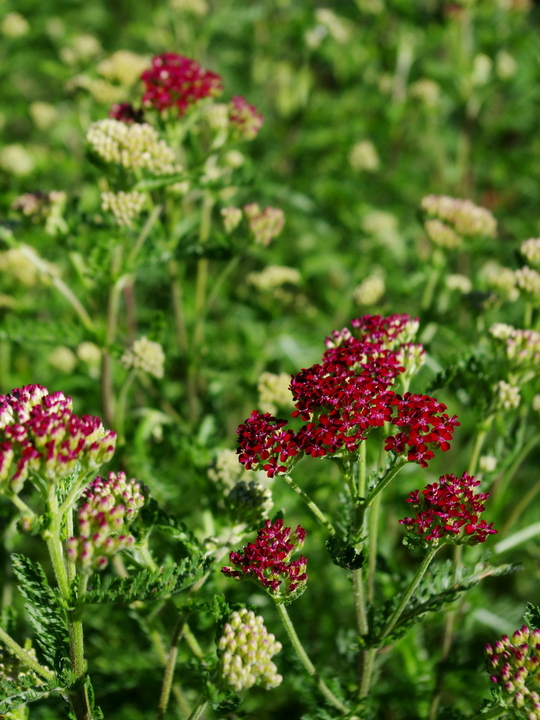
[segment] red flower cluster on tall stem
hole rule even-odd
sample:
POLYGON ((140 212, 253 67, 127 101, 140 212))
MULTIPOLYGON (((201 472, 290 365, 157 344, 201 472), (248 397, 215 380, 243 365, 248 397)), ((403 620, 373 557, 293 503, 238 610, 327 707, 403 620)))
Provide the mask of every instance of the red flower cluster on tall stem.
POLYGON ((410 532, 431 544, 438 544, 442 541, 461 544, 473 544, 483 543, 489 535, 497 533, 492 524, 478 518, 484 510, 488 493, 475 493, 474 489, 481 483, 468 473, 463 473, 460 479, 451 474, 441 476, 439 482, 428 485, 422 492, 415 490, 406 501, 417 511, 416 517, 408 517, 400 521, 410 532))
POLYGON ((297 592, 304 587, 307 581, 306 569, 307 565, 307 559, 301 555, 297 560, 291 561, 291 555, 303 547, 306 532, 300 525, 292 533, 290 527, 283 527, 283 519, 278 519, 273 523, 268 519, 263 528, 258 530, 257 539, 243 548, 243 553, 237 552, 231 552, 229 557, 233 567, 223 567, 222 572, 226 575, 238 580, 245 578, 251 579, 272 594, 280 594, 282 584, 285 583, 284 593, 288 595, 297 592))
POLYGON ((153 58, 151 68, 143 72, 141 76, 146 89, 143 99, 143 104, 152 106, 160 112, 173 107, 178 108, 179 115, 183 116, 190 105, 204 98, 217 96, 223 91, 220 75, 204 69, 196 61, 174 53, 167 52, 153 58))
POLYGON ((402 397, 390 389, 396 378, 405 369, 398 363, 398 354, 402 344, 408 344, 418 325, 406 315, 394 315, 387 318, 368 316, 351 322, 359 334, 356 338, 346 329, 334 332, 326 341, 327 347, 322 362, 293 375, 290 387, 296 407, 292 417, 301 417, 306 423, 296 432, 286 427, 286 421, 256 411, 238 428, 239 442, 239 460, 248 469, 264 469, 270 477, 288 471, 292 463, 304 454, 316 457, 356 452, 360 444, 372 429, 391 423, 401 428, 399 434, 387 438, 385 449, 408 455, 407 459, 424 467, 434 455, 433 449, 448 450, 455 426, 459 424, 456 417, 450 418, 445 412, 445 405, 428 396, 407 393, 402 397))

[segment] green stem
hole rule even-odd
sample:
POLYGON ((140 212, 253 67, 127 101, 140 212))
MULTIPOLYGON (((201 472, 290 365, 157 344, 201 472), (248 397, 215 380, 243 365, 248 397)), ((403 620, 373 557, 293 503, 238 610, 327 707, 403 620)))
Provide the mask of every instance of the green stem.
POLYGON ((379 483, 367 496, 364 506, 366 508, 370 506, 380 492, 381 492, 385 489, 408 461, 404 458, 400 458, 396 464, 379 483))
POLYGON ((171 691, 173 683, 174 673, 176 665, 178 653, 178 646, 181 636, 185 619, 182 615, 178 620, 173 631, 170 647, 167 657, 164 673, 161 693, 158 708, 158 720, 164 720, 169 701, 171 691))
POLYGON ((491 501, 495 511, 498 511, 500 505, 504 498, 505 491, 516 472, 523 461, 540 440, 540 433, 532 437, 522 449, 520 453, 498 483, 496 483, 491 497, 491 501))
POLYGON ((369 629, 368 624, 364 592, 362 568, 360 568, 352 571, 354 605, 358 631, 361 636, 367 635, 369 629))
POLYGON ((435 555, 441 546, 431 548, 428 550, 421 564, 411 582, 402 597, 398 605, 390 617, 383 631, 380 636, 380 640, 384 640, 391 632, 397 623, 406 606, 420 582, 424 576, 429 566, 435 555))
POLYGON ((370 688, 373 671, 375 657, 378 649, 372 648, 362 653, 362 669, 359 688, 359 699, 364 698, 368 696, 370 688))
POLYGON ((119 392, 117 405, 116 420, 116 425, 118 441, 118 447, 124 445, 125 441, 125 419, 128 394, 132 384, 136 377, 138 372, 136 368, 132 368, 126 377, 119 392))
POLYGON ((311 499, 292 479, 289 475, 286 474, 281 476, 285 481, 300 497, 323 526, 333 535, 335 535, 335 530, 333 526, 316 504, 311 499))
POLYGON ((368 534, 369 538, 368 559, 367 592, 367 600, 369 604, 373 603, 374 595, 374 588, 376 568, 378 541, 378 529, 381 499, 380 493, 375 499, 370 510, 368 521, 368 534))
POLYGON ((119 309, 119 304, 123 288, 130 278, 129 276, 125 275, 116 280, 109 291, 106 319, 105 348, 103 348, 102 365, 102 403, 105 419, 109 427, 115 427, 115 409, 113 381, 112 358, 109 350, 115 341, 118 323, 119 309))
POLYGON ((524 323, 524 329, 528 329, 532 326, 533 312, 533 305, 529 302, 525 302, 524 323))
POLYGON ((9 498, 17 508, 20 511, 21 515, 27 516, 31 521, 35 519, 36 515, 32 509, 18 496, 18 495, 14 494, 9 496, 9 498))
POLYGON ((481 712, 477 714, 469 720, 494 720, 508 714, 508 710, 504 708, 495 708, 490 711, 486 713, 481 712))
POLYGON ((486 420, 482 429, 477 432, 469 464, 467 471, 469 475, 475 475, 479 459, 483 444, 491 426, 494 416, 490 415, 486 420))
POLYGON ((171 300, 172 300, 176 337, 179 351, 182 356, 186 355, 188 351, 189 343, 187 334, 183 301, 183 294, 180 282, 180 275, 178 263, 175 259, 169 261, 168 267, 171 284, 171 300))
POLYGON ((284 605, 276 603, 277 609, 295 651, 304 668, 311 677, 315 680, 320 691, 331 705, 340 710, 342 714, 348 714, 349 710, 332 692, 318 673, 315 667, 307 655, 295 630, 289 615, 284 605))
POLYGON ((515 507, 500 531, 500 537, 505 537, 511 528, 517 521, 525 510, 527 508, 531 505, 533 499, 540 491, 540 480, 538 480, 528 492, 523 497, 515 507))
POLYGON ((22 662, 43 678, 49 682, 53 681, 56 677, 54 673, 43 667, 26 652, 4 629, 0 627, 0 642, 4 644, 11 652, 14 655, 22 662))
POLYGON ((156 205, 153 209, 146 221, 136 241, 128 258, 128 267, 131 267, 142 247, 149 235, 153 226, 159 217, 163 208, 163 205, 156 205))
POLYGON ((193 711, 187 720, 200 720, 208 704, 208 701, 204 699, 202 694, 197 704, 193 711))
POLYGON ((432 266, 429 277, 425 287, 421 303, 422 310, 428 310, 432 303, 435 289, 439 278, 440 272, 440 267, 432 266))

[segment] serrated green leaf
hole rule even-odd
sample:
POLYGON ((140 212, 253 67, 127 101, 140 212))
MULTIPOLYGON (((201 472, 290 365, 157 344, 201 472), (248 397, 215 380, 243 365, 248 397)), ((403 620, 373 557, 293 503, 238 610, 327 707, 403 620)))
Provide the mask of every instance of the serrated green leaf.
POLYGON ((54 681, 48 683, 44 682, 37 687, 33 673, 29 673, 26 677, 20 677, 16 680, 12 680, 5 678, 0 678, 0 713, 6 713, 13 710, 23 704, 29 703, 46 697, 54 692, 60 692, 60 689, 54 681))
POLYGON ((201 545, 195 536, 189 531, 184 523, 162 510, 153 498, 149 498, 139 515, 140 521, 144 529, 148 532, 148 528, 156 528, 166 533, 176 540, 182 543, 188 552, 197 554, 201 553, 202 549, 201 545))
POLYGON ((360 569, 363 565, 364 559, 364 555, 363 551, 357 552, 354 545, 348 543, 336 535, 328 537, 326 543, 326 547, 333 563, 338 566, 350 570, 360 569))
POLYGON ((36 641, 47 663, 51 665, 56 672, 62 675, 69 665, 70 652, 69 647, 69 634, 67 626, 65 612, 60 603, 58 596, 48 583, 47 579, 40 565, 19 554, 11 554, 14 575, 17 577, 19 590, 26 601, 25 606, 31 623, 36 633, 36 641))
POLYGON ((205 574, 210 568, 214 559, 210 557, 205 557, 201 554, 197 554, 178 563, 152 570, 146 568, 134 571, 128 578, 115 577, 103 588, 99 574, 94 576, 90 587, 82 600, 86 604, 129 603, 137 601, 154 600, 169 596, 179 592, 189 587, 205 574))
POLYGON ((217 685, 208 680, 205 685, 205 695, 210 705, 215 711, 224 713, 236 710, 242 704, 242 698, 229 687, 228 688, 224 688, 217 685))
POLYGON ((527 626, 531 629, 540 629, 540 607, 536 606, 531 603, 527 603, 526 610, 524 614, 524 621, 527 626))

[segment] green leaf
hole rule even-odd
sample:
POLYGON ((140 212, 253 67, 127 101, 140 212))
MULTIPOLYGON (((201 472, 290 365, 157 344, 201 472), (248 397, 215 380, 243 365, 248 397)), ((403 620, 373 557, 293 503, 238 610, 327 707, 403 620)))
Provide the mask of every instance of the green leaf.
POLYGON ((197 539, 187 528, 184 523, 162 510, 153 498, 149 498, 141 510, 138 521, 142 524, 147 533, 151 529, 158 529, 166 533, 179 542, 181 542, 189 553, 201 554, 202 549, 201 545, 197 539))
POLYGON ((531 629, 540 629, 540 607, 536 606, 531 603, 527 603, 526 610, 524 616, 524 621, 527 626, 531 629))
POLYGON ((50 586, 40 565, 19 554, 11 554, 14 575, 17 577, 19 590, 26 601, 25 606, 31 623, 36 633, 36 641, 47 663, 51 665, 55 671, 61 675, 68 669, 70 653, 69 646, 69 636, 65 613, 55 592, 50 586))
POLYGON ((364 562, 364 552, 356 552, 354 545, 348 543, 336 535, 332 535, 326 540, 326 546, 333 563, 338 566, 350 570, 355 570, 361 568, 364 562))
POLYGON ((9 679, 5 677, 0 677, 0 713, 8 713, 23 704, 29 703, 47 697, 52 692, 59 691, 57 684, 53 681, 49 683, 43 681, 43 684, 36 684, 36 677, 34 673, 29 672, 22 676, 21 675, 15 680, 9 679))
POLYGON ((205 688, 205 694, 208 701, 211 706, 215 711, 223 713, 231 712, 237 709, 242 704, 242 698, 229 687, 220 687, 209 680, 206 681, 205 688))
POLYGON ((154 600, 170 596, 191 586, 209 570, 213 562, 213 558, 197 554, 180 562, 153 570, 145 568, 136 571, 127 578, 115 577, 103 587, 99 574, 93 577, 91 586, 82 600, 85 604, 130 603, 135 601, 154 600))

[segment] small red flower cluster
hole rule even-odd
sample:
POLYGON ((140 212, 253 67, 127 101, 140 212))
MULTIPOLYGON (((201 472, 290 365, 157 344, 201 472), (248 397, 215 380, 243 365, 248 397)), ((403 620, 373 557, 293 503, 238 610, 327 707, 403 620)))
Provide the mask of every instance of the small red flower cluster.
POLYGON ((257 111, 255 107, 247 102, 244 97, 238 96, 234 96, 229 103, 229 118, 232 125, 235 126, 239 134, 246 139, 250 140, 256 137, 263 123, 263 116, 257 111))
POLYGON ((125 123, 129 125, 136 123, 140 124, 144 122, 144 111, 141 109, 137 109, 130 103, 117 103, 119 104, 114 104, 109 112, 109 117, 125 123))
POLYGON ((220 76, 210 71, 204 69, 194 60, 170 52, 166 52, 153 58, 151 68, 143 72, 141 78, 146 86, 146 91, 143 97, 143 104, 151 106, 160 112, 173 107, 177 107, 180 116, 184 115, 189 105, 207 97, 213 97, 219 95, 223 90, 220 76))
POLYGON ((238 580, 243 578, 252 580, 273 595, 281 594, 281 585, 285 582, 284 595, 300 594, 307 582, 307 559, 301 555, 297 560, 290 561, 292 554, 302 549, 306 533, 302 527, 298 526, 295 531, 291 533, 291 528, 283 527, 283 520, 279 519, 272 524, 268 519, 263 528, 259 529, 256 541, 243 548, 243 553, 231 552, 229 557, 233 567, 223 567, 222 572, 226 575, 238 580))
POLYGON ((40 474, 43 478, 53 482, 67 476, 75 470, 78 461, 84 470, 96 469, 113 456, 117 433, 105 431, 99 418, 87 415, 80 417, 72 413, 72 399, 59 392, 49 394, 47 389, 38 385, 28 385, 0 398, 0 483, 7 482, 9 490, 19 493, 31 470, 40 474))
POLYGON ((479 516, 484 510, 488 493, 475 493, 473 489, 481 483, 467 473, 463 473, 460 479, 451 474, 441 476, 439 482, 428 485, 421 493, 418 489, 412 493, 407 501, 417 513, 414 518, 408 517, 399 521, 416 537, 435 545, 442 541, 457 544, 473 544, 483 543, 489 535, 497 533, 492 523, 488 524, 483 520, 479 520, 479 516))
POLYGON ((399 434, 387 438, 386 449, 407 455, 408 460, 426 467, 428 460, 434 457, 434 449, 448 450, 455 426, 459 424, 456 417, 450 418, 445 412, 445 405, 428 396, 407 393, 402 397, 389 389, 403 369, 397 358, 400 347, 409 342, 418 325, 406 315, 394 315, 387 318, 368 316, 351 322, 361 337, 356 338, 346 329, 334 332, 326 341, 327 349, 323 356, 323 362, 301 371, 293 377, 290 385, 296 408, 292 417, 301 417, 306 423, 296 432, 286 428, 286 421, 256 411, 238 428, 239 442, 239 460, 248 469, 265 470, 270 477, 288 471, 292 463, 304 454, 318 457, 355 452, 370 430, 390 422, 400 428, 399 434))

